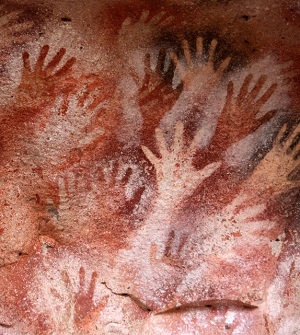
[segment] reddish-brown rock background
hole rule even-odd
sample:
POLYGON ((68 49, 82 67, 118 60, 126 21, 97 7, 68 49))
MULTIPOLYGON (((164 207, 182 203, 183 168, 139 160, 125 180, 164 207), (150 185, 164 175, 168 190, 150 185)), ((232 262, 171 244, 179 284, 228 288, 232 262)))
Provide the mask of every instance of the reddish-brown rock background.
POLYGON ((300 62, 300 2, 296 0, 241 0, 188 0, 144 1, 116 0, 62 1, 0 0, 0 7, 0 266, 0 335, 120 334, 125 335, 300 335, 300 115, 300 62))

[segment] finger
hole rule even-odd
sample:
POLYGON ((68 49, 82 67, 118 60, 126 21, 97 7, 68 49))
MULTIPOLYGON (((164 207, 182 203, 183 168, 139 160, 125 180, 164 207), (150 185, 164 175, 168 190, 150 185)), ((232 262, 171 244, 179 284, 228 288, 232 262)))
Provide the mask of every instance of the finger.
POLYGON ((138 74, 135 70, 134 68, 130 67, 129 70, 130 75, 134 81, 135 85, 137 85, 138 86, 140 82, 140 78, 138 74))
POLYGON ((141 16, 139 21, 145 23, 147 20, 149 16, 149 12, 150 14, 149 10, 146 10, 142 12, 141 16))
POLYGON ((73 57, 69 59, 62 68, 55 73, 55 74, 53 75, 58 77, 66 75, 72 68, 76 61, 76 59, 77 58, 73 57))
POLYGON ((153 243, 152 242, 150 249, 150 253, 149 258, 151 263, 158 263, 156 262, 160 259, 158 259, 158 249, 157 244, 153 243))
POLYGON ((123 186, 127 185, 127 184, 132 176, 133 174, 133 169, 130 167, 126 169, 124 177, 121 179, 121 183, 123 186))
POLYGON ((184 146, 184 125, 182 121, 177 121, 176 125, 175 126, 175 131, 173 143, 171 149, 173 152, 174 153, 180 153, 182 150, 184 146))
POLYGON ((179 59, 176 53, 172 51, 170 53, 170 57, 175 67, 177 67, 178 63, 179 63, 179 59))
POLYGON ((125 26, 123 27, 130 25, 132 23, 132 19, 129 17, 128 17, 123 21, 122 26, 125 26))
POLYGON ((300 131, 300 122, 296 127, 288 136, 284 144, 284 148, 287 149, 289 149, 292 144, 293 143, 295 139, 298 135, 300 131))
POLYGON ((167 148, 163 133, 163 132, 160 128, 156 128, 155 130, 155 134, 158 148, 160 153, 162 157, 165 157, 169 153, 167 148))
POLYGON ((184 54, 188 67, 192 67, 191 56, 191 54, 189 44, 187 40, 183 40, 182 42, 182 46, 184 53, 184 54))
POLYGON ((145 73, 149 74, 151 71, 151 57, 149 53, 147 53, 144 58, 144 69, 145 73))
POLYGON ((268 122, 274 117, 277 112, 277 110, 271 110, 266 113, 258 120, 259 126, 268 122))
POLYGON ((146 188, 145 186, 141 186, 143 187, 139 187, 139 188, 134 194, 130 201, 129 200, 126 204, 126 206, 131 212, 134 209, 135 205, 140 203, 142 196, 146 188))
POLYGON ((203 37, 197 37, 196 42, 196 57, 197 59, 202 61, 203 59, 203 37))
POLYGON ((29 71, 27 72, 31 72, 31 69, 29 57, 30 57, 28 52, 24 52, 22 56, 23 60, 23 66, 24 70, 29 71))
POLYGON ((118 180, 119 180, 119 173, 121 170, 121 165, 119 161, 116 161, 114 165, 112 167, 111 173, 112 181, 113 183, 118 180))
POLYGON ((83 267, 80 267, 79 274, 79 284, 80 288, 83 288, 85 283, 85 271, 83 267))
POLYGON ((65 179, 61 177, 59 177, 58 182, 59 196, 59 200, 60 204, 65 202, 65 199, 66 201, 68 195, 66 183, 65 179))
POLYGON ((72 284, 71 286, 71 281, 69 276, 67 272, 66 271, 62 271, 61 274, 63 281, 65 284, 67 288, 71 288, 72 284))
POLYGON ((9 27, 9 31, 11 31, 13 33, 20 33, 24 32, 28 30, 34 26, 34 22, 30 21, 27 22, 15 24, 9 27))
POLYGON ((274 147, 276 146, 277 148, 280 144, 281 146, 281 141, 286 132, 287 128, 287 124, 284 124, 278 133, 274 141, 274 147))
POLYGON ((202 128, 198 130, 194 137, 192 142, 190 146, 190 154, 193 155, 194 155, 198 148, 201 143, 203 142, 204 138, 205 132, 203 128, 202 128))
POLYGON ((32 39, 32 37, 28 35, 24 35, 22 36, 12 37, 12 40, 13 44, 18 45, 26 43, 31 41, 32 39))
POLYGON ((260 110, 262 106, 266 104, 267 102, 274 93, 276 90, 278 85, 275 83, 269 87, 269 88, 257 101, 254 106, 254 109, 258 111, 260 110))
POLYGON ((238 215, 237 216, 238 220, 245 221, 252 219, 253 222, 257 216, 263 213, 266 209, 266 204, 262 203, 260 204, 255 205, 251 206, 248 206, 247 208, 240 210, 238 215))
POLYGON ((88 294, 89 297, 93 297, 95 290, 96 285, 96 281, 98 276, 96 272, 93 272, 91 278, 90 287, 89 285, 88 294))
POLYGON ((157 168, 158 167, 160 163, 160 159, 155 156, 149 148, 145 146, 141 146, 141 148, 147 158, 152 164, 153 166, 157 168))
POLYGON ((37 61, 36 64, 35 69, 34 67, 34 72, 41 72, 43 69, 44 63, 47 55, 49 51, 49 45, 44 45, 41 50, 37 61))
POLYGON ((162 18, 165 14, 165 12, 163 11, 159 13, 152 18, 149 22, 150 24, 154 24, 154 25, 159 23, 162 18))
POLYGON ((234 198, 234 200, 224 209, 228 212, 232 212, 235 213, 238 207, 244 204, 248 197, 246 194, 241 194, 234 198))
POLYGON ((230 81, 227 86, 227 92, 226 101, 226 105, 230 105, 232 103, 234 91, 234 85, 232 81, 230 81))
POLYGON ((177 55, 173 52, 172 51, 170 55, 173 62, 176 67, 176 68, 178 71, 179 76, 181 80, 184 78, 185 71, 184 67, 180 61, 179 60, 177 55))
POLYGON ((98 106, 104 102, 107 96, 105 96, 99 92, 94 92, 93 100, 91 102, 88 108, 88 110, 92 112, 96 118, 98 116, 105 110, 105 108, 101 108, 97 109, 98 106))
POLYGON ((167 18, 160 22, 160 26, 161 26, 165 27, 171 24, 174 20, 175 19, 174 16, 168 16, 167 18))
POLYGON ((188 240, 189 236, 188 234, 182 234, 184 235, 180 236, 178 249, 178 253, 181 253, 188 240))
POLYGON ((3 15, 0 16, 0 27, 10 24, 11 24, 11 22, 17 19, 20 13, 19 11, 13 11, 13 12, 3 15))
POLYGON ((292 150, 292 151, 294 154, 294 155, 293 159, 300 158, 300 153, 299 155, 300 151, 300 139, 298 142, 292 150))
POLYGON ((218 70, 217 70, 220 75, 224 73, 228 68, 231 60, 232 58, 233 57, 229 56, 222 62, 221 63, 218 68, 218 70))
POLYGON ((215 56, 215 52, 218 42, 216 39, 213 39, 211 42, 209 50, 208 64, 209 63, 213 64, 215 56))
POLYGON ((214 162, 204 167, 202 170, 198 171, 197 170, 198 178, 198 182, 202 181, 209 177, 210 176, 221 166, 221 162, 214 162))
POLYGON ((157 64, 156 68, 156 72, 159 74, 163 74, 164 73, 164 69, 166 57, 166 53, 165 49, 161 49, 159 52, 157 64))
POLYGON ((237 97, 237 100, 240 102, 242 102, 247 94, 248 94, 249 87, 251 80, 252 82, 253 76, 254 75, 250 74, 248 75, 247 75, 242 85, 239 93, 237 97))
POLYGON ((174 244, 175 236, 175 231, 173 230, 172 229, 168 236, 168 238, 166 242, 166 246, 164 252, 164 256, 167 257, 171 257, 172 255, 172 245, 174 244))
POLYGON ((66 49, 65 48, 61 48, 49 63, 46 67, 45 70, 47 76, 51 75, 53 71, 57 66, 65 54, 66 53, 66 49))
POLYGON ((260 76, 254 87, 249 94, 248 99, 251 101, 255 99, 258 95, 265 83, 267 79, 267 76, 265 75, 261 75, 263 76, 260 76))
POLYGON ((73 197, 75 194, 76 196, 77 190, 78 181, 75 174, 76 173, 71 173, 73 172, 69 173, 67 178, 68 188, 68 193, 69 197, 73 197))

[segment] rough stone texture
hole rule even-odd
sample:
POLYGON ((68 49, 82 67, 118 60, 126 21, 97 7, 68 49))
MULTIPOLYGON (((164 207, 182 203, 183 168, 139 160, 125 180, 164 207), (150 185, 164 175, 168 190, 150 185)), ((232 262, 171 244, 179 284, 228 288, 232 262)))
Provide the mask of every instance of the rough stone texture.
POLYGON ((299 96, 300 76, 300 4, 298 0, 202 0, 166 0, 162 1, 112 0, 65 1, 0 0, 0 186, 0 335, 124 334, 133 335, 300 335, 300 196, 300 100, 299 96))

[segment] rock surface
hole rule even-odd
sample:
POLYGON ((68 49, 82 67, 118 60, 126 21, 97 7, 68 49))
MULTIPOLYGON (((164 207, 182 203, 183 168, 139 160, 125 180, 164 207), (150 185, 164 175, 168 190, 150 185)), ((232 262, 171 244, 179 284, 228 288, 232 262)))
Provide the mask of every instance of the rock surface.
POLYGON ((300 83, 300 3, 296 0, 241 0, 169 0, 159 1, 114 0, 62 1, 2 0, 0 4, 0 148, 0 335, 67 335, 71 334, 160 335, 300 335, 300 115, 299 87, 300 83))

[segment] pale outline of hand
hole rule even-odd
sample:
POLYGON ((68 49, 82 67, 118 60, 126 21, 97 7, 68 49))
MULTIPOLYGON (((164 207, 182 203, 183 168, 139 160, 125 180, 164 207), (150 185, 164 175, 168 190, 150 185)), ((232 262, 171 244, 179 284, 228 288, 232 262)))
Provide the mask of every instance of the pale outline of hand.
POLYGON ((209 153, 215 153, 218 157, 221 154, 233 144, 239 141, 258 129, 263 124, 269 121, 277 111, 270 111, 261 117, 257 118, 261 108, 266 104, 277 88, 277 84, 271 84, 259 98, 258 97, 266 82, 267 78, 265 75, 261 75, 250 92, 249 88, 250 84, 253 79, 253 75, 249 73, 246 77, 237 95, 234 97, 234 84, 230 81, 227 88, 227 94, 226 101, 218 121, 214 135, 210 144, 207 150, 209 157, 209 153), (247 115, 247 122, 244 121, 244 115, 247 115))
POLYGON ((184 53, 184 61, 179 59, 176 53, 172 52, 171 56, 178 72, 180 78, 183 83, 183 91, 197 90, 200 83, 205 90, 209 92, 213 86, 217 86, 222 78, 223 74, 228 67, 232 57, 229 56, 222 61, 217 69, 215 69, 214 64, 215 54, 216 48, 218 43, 216 39, 212 40, 210 45, 208 59, 206 62, 204 59, 204 55, 203 38, 199 36, 196 40, 196 53, 194 59, 193 59, 188 41, 183 39, 182 46, 184 53))
MULTIPOLYGON (((250 133, 254 131, 258 128, 264 123, 269 121, 274 115, 274 111, 269 112, 259 119, 256 119, 257 114, 259 113, 261 109, 267 102, 274 93, 278 85, 274 83, 266 89, 264 93, 258 99, 258 96, 262 90, 267 79, 267 75, 261 75, 250 92, 249 88, 250 84, 253 79, 253 75, 249 74, 245 79, 240 90, 238 94, 234 98, 234 84, 231 82, 229 82, 227 90, 227 95, 225 105, 221 117, 227 120, 232 124, 233 123, 239 129, 245 122, 242 121, 241 114, 247 113, 247 125, 249 122, 249 116, 252 121, 251 125, 252 125, 250 133)), ((247 135, 248 131, 243 135, 247 135)))
POLYGON ((137 22, 133 22, 132 17, 127 17, 124 21, 122 25, 121 29, 119 33, 119 44, 127 50, 131 50, 134 46, 143 47, 147 46, 149 42, 152 35, 159 31, 161 27, 170 25, 173 20, 172 16, 165 17, 167 12, 162 11, 150 18, 150 10, 144 10, 141 15, 137 22))
POLYGON ((89 128, 92 124, 94 119, 98 116, 102 109, 100 100, 99 102, 96 97, 92 97, 92 91, 89 96, 85 95, 83 101, 81 96, 78 97, 76 93, 70 97, 68 106, 67 111, 58 109, 58 118, 60 118, 60 123, 61 127, 65 129, 70 135, 74 136, 72 140, 73 141, 78 130, 81 130, 77 133, 83 139, 79 139, 78 143, 81 147, 89 144, 98 139, 105 132, 102 128, 89 131, 89 128), (96 99, 98 104, 95 104, 96 99))
POLYGON ((98 126, 96 121, 102 110, 102 105, 98 99, 93 97, 91 91, 89 96, 84 95, 84 100, 82 100, 81 92, 73 94, 69 97, 68 102, 67 111, 65 111, 64 98, 62 101, 58 101, 57 105, 50 109, 51 114, 46 125, 40 133, 36 135, 39 143, 44 149, 47 155, 43 155, 49 163, 49 159, 51 159, 53 165, 54 162, 59 163, 66 160, 71 150, 83 148, 95 142, 105 133, 105 129, 98 126), (97 102, 98 106, 95 106, 95 99, 97 102), (52 140, 52 135, 54 135, 52 140))
MULTIPOLYGON (((92 198, 96 198, 97 190, 97 186, 93 183, 88 183, 82 175, 78 175, 74 172, 69 172, 63 177, 58 178, 59 204, 59 209, 60 211, 59 216, 61 217, 63 211, 72 209, 73 211, 82 208, 86 209, 88 207, 87 204, 82 201, 82 194, 85 193, 85 199, 88 203, 91 202, 92 198)), ((75 215, 77 218, 79 216, 75 215)))
MULTIPOLYGON (((0 50, 7 47, 12 44, 22 44, 27 42, 31 40, 31 36, 16 36, 14 34, 25 33, 34 26, 34 22, 30 21, 22 23, 13 23, 13 21, 19 17, 20 11, 16 10, 6 14, 0 14, 0 29, 2 38, 0 44, 0 50)), ((0 5, 0 13, 4 9, 5 5, 0 5)))
POLYGON ((166 264, 171 266, 175 266, 180 268, 184 266, 183 262, 180 256, 183 248, 188 240, 188 234, 183 234, 179 236, 177 234, 181 234, 178 232, 176 234, 176 230, 171 230, 168 235, 168 236, 163 253, 162 258, 159 254, 157 245, 155 243, 151 245, 150 252, 150 260, 155 263, 159 263, 162 262, 166 264))
POLYGON ((274 141, 272 149, 269 151, 256 167, 249 178, 248 182, 258 185, 266 190, 270 190, 274 196, 283 193, 284 193, 294 188, 300 188, 300 180, 289 180, 290 175, 295 171, 299 169, 300 165, 299 161, 300 155, 300 142, 297 138, 300 133, 300 124, 297 125, 294 130, 291 131, 285 139, 285 135, 287 130, 287 124, 285 124, 278 133, 274 141))
POLYGON ((133 193, 129 199, 126 193, 126 186, 134 173, 133 168, 129 166, 122 167, 121 162, 117 162, 111 161, 108 169, 103 170, 104 180, 104 184, 106 184, 101 187, 104 188, 104 197, 107 207, 116 212, 125 213, 130 213, 134 210, 135 206, 139 203, 144 192, 146 187, 145 186, 141 186, 135 190, 134 195, 133 193))
MULTIPOLYGON (((63 57, 66 53, 66 49, 62 48, 57 52, 55 56, 51 59, 47 65, 45 65, 45 61, 48 54, 50 48, 48 45, 44 45, 41 50, 35 65, 32 67, 30 64, 30 56, 28 52, 23 52, 23 68, 21 80, 19 87, 20 91, 27 95, 29 94, 31 98, 35 98, 37 96, 49 96, 49 94, 54 94, 55 89, 57 85, 57 91, 61 93, 63 89, 59 80, 69 75, 76 60, 77 59, 73 57, 68 59, 65 63, 60 69, 56 70, 63 57)), ((65 86, 70 89, 70 85, 65 83, 65 86)))
POLYGON ((179 120, 176 125, 174 138, 172 146, 168 150, 162 130, 159 128, 156 129, 156 140, 161 158, 159 158, 152 153, 147 147, 142 146, 142 149, 145 155, 154 166, 156 170, 157 187, 158 199, 170 206, 176 206, 192 194, 201 183, 220 167, 221 162, 215 162, 207 165, 201 170, 196 170, 193 164, 193 159, 199 144, 203 138, 203 131, 201 128, 196 134, 193 140, 189 146, 186 146, 184 142, 184 124, 179 120))
POLYGON ((53 198, 49 197, 46 202, 46 209, 50 215, 50 219, 54 225, 54 227, 58 229, 59 238, 66 236, 68 244, 70 241, 71 243, 70 236, 77 241, 81 238, 86 239, 89 235, 89 225, 91 225, 92 220, 93 206, 95 205, 97 197, 99 191, 96 184, 87 182, 83 176, 73 171, 65 173, 63 176, 58 176, 56 181, 57 187, 57 193, 53 198))

